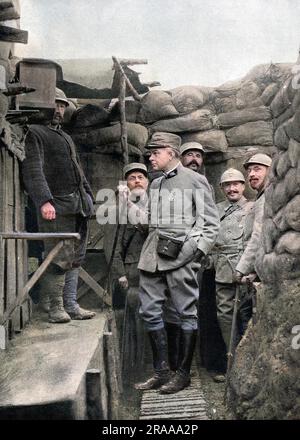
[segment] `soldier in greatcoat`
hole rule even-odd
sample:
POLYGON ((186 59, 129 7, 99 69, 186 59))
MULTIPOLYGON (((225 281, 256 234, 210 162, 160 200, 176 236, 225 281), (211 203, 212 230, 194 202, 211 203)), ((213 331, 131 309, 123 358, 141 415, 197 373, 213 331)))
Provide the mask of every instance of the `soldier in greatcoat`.
POLYGON ((163 170, 163 175, 152 182, 150 189, 150 215, 149 234, 143 247, 139 263, 140 275, 140 299, 141 303, 140 314, 145 324, 150 339, 153 355, 154 376, 145 382, 136 385, 136 389, 149 389, 160 388, 160 393, 174 393, 190 385, 190 371, 197 334, 197 302, 199 294, 197 275, 202 257, 210 251, 218 234, 219 222, 218 214, 207 179, 203 176, 183 166, 180 161, 180 150, 181 140, 179 136, 169 133, 156 132, 152 137, 147 147, 152 152, 149 159, 154 170, 163 170), (167 339, 163 317, 163 307, 168 292, 179 316, 181 325, 181 360, 176 374, 171 376, 168 363, 167 348, 167 339))
POLYGON ((239 282, 246 283, 249 276, 255 274, 255 262, 258 250, 261 245, 261 233, 263 220, 265 196, 264 193, 268 180, 268 176, 272 160, 267 154, 258 153, 251 157, 244 165, 247 172, 247 177, 251 188, 257 192, 254 205, 248 214, 245 221, 245 238, 247 245, 236 268, 236 280, 239 282))

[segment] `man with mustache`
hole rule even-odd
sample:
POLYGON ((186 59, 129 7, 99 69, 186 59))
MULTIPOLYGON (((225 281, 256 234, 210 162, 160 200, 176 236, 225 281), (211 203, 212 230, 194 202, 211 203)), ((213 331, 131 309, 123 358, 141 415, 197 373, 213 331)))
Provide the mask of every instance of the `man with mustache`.
MULTIPOLYGON (((245 179, 242 173, 236 169, 230 168, 223 173, 220 180, 220 186, 226 198, 226 200, 217 204, 220 218, 220 229, 212 254, 215 270, 217 314, 219 324, 224 342, 228 353, 231 334, 234 304, 234 300, 236 291, 235 276, 235 268, 245 248, 245 239, 244 235, 245 219, 247 215, 253 206, 253 202, 248 201, 244 196, 245 186, 245 179)), ((252 313, 252 304, 247 295, 248 292, 246 286, 241 291, 239 307, 239 336, 241 337, 245 330, 252 313)), ((226 377, 222 374, 217 374, 212 378, 218 382, 224 382, 226 377)))
POLYGON ((212 193, 206 178, 180 164, 180 150, 181 140, 179 136, 169 133, 155 132, 146 148, 151 152, 149 160, 154 171, 163 171, 163 176, 153 180, 150 189, 150 216, 149 233, 142 250, 138 267, 140 271, 140 297, 141 305, 140 312, 150 339, 153 356, 154 375, 144 383, 137 384, 135 388, 143 390, 160 388, 160 394, 174 394, 190 385, 190 371, 197 335, 197 304, 199 293, 197 277, 202 257, 207 254, 213 245, 218 233, 219 225, 218 213, 212 197, 212 193), (168 295, 169 295, 179 317, 181 330, 181 347, 180 361, 175 375, 171 375, 168 362, 167 341, 163 311, 168 295))
MULTIPOLYGON (((81 308, 77 302, 77 292, 78 270, 85 255, 87 240, 87 227, 88 219, 93 212, 93 195, 90 187, 85 177, 76 153, 76 148, 71 138, 61 128, 65 111, 69 103, 63 91, 56 89, 55 104, 55 111, 52 119, 48 125, 31 125, 27 134, 25 146, 26 158, 22 164, 22 173, 25 187, 37 210, 39 232, 47 233, 72 232, 79 232, 81 237, 81 241, 69 240, 49 266, 39 282, 42 302, 46 304, 48 297, 50 302, 49 309, 49 323, 65 323, 74 319, 78 320, 94 318, 95 313, 81 308), (63 298, 64 288, 66 293, 63 298)), ((54 239, 44 241, 45 257, 58 241, 54 239)))
POLYGON ((261 234, 263 218, 265 197, 264 193, 267 183, 269 171, 273 160, 267 154, 258 153, 251 157, 244 165, 247 172, 247 177, 251 188, 257 192, 255 202, 245 221, 245 238, 247 245, 236 268, 236 279, 238 282, 245 283, 251 274, 255 274, 255 263, 257 252, 261 244, 261 234))
POLYGON ((196 142, 187 142, 182 145, 180 149, 181 161, 183 165, 184 166, 196 172, 200 173, 203 167, 203 159, 204 151, 203 147, 200 143, 196 142))

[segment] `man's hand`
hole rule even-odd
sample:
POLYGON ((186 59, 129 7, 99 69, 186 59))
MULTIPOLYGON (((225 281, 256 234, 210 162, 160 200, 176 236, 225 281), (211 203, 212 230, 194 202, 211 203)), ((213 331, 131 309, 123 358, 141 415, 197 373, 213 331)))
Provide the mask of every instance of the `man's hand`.
POLYGON ((45 204, 41 206, 40 211, 43 219, 48 220, 55 220, 56 216, 56 211, 54 207, 50 202, 46 202, 45 204))
POLYGON ((200 249, 197 249, 197 250, 194 256, 193 261, 197 263, 201 263, 202 260, 205 255, 200 249))
POLYGON ((253 284, 254 281, 257 280, 257 274, 255 273, 251 273, 247 275, 242 277, 241 284, 253 284))
POLYGON ((120 185, 116 188, 118 189, 119 196, 121 200, 122 201, 127 202, 130 194, 130 191, 127 185, 120 185))
POLYGON ((129 286, 129 284, 126 276, 121 276, 123 277, 120 277, 118 281, 120 286, 124 289, 126 289, 127 290, 129 286))
POLYGON ((243 277, 244 277, 242 273, 237 271, 236 271, 233 277, 233 282, 238 283, 236 284, 241 284, 242 282, 243 277))

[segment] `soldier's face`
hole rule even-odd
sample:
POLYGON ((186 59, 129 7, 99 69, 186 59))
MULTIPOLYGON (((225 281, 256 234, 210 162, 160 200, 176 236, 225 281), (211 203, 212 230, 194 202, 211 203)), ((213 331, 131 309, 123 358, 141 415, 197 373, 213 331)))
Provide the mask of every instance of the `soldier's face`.
POLYGON ((269 170, 269 167, 257 164, 252 164, 254 165, 249 165, 247 169, 247 174, 249 182, 251 188, 257 191, 260 191, 264 186, 266 182, 269 170))
POLYGON ((245 185, 242 182, 238 181, 235 181, 231 182, 227 182, 222 184, 222 188, 224 193, 226 197, 229 201, 234 203, 239 201, 243 195, 245 189, 245 185))
POLYGON ((146 176, 142 173, 138 171, 133 171, 128 175, 126 179, 128 188, 133 194, 141 196, 143 194, 147 191, 148 185, 148 180, 146 176))
POLYGON ((193 170, 194 171, 199 172, 203 163, 203 157, 202 153, 198 150, 188 150, 182 157, 182 165, 193 170))
POLYGON ((168 170, 168 167, 173 157, 172 152, 170 148, 159 148, 151 151, 151 156, 150 154, 149 160, 151 164, 153 170, 168 170))
POLYGON ((55 112, 52 120, 52 124, 57 125, 57 124, 61 124, 63 120, 66 107, 66 104, 62 103, 64 102, 57 101, 56 104, 55 112))

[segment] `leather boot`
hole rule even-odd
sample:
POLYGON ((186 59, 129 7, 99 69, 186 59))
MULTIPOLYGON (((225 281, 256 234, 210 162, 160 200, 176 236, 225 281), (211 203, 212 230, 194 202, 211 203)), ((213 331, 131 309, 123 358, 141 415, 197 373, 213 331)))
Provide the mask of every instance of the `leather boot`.
POLYGON ((158 389, 163 384, 167 383, 170 378, 170 371, 168 365, 167 340, 166 332, 164 328, 162 329, 148 332, 149 337, 153 354, 153 365, 155 374, 150 378, 146 381, 142 383, 135 384, 135 389, 142 390, 158 389))
POLYGON ((182 330, 181 333, 182 355, 182 359, 179 367, 175 375, 171 379, 171 380, 160 388, 160 394, 171 394, 176 393, 180 391, 189 386, 191 381, 190 376, 190 371, 196 342, 197 334, 197 330, 182 330))
POLYGON ((171 323, 165 323, 165 328, 167 333, 168 349, 168 358, 170 370, 173 372, 176 372, 179 366, 179 359, 180 343, 181 331, 181 327, 175 324, 171 323))
POLYGON ((65 281, 65 273, 61 272, 57 269, 53 269, 50 264, 48 269, 44 275, 41 280, 41 289, 43 289, 43 294, 48 295, 50 302, 49 312, 48 317, 49 317, 48 321, 51 323, 66 323, 71 321, 69 316, 65 311, 63 305, 63 289, 65 281))

